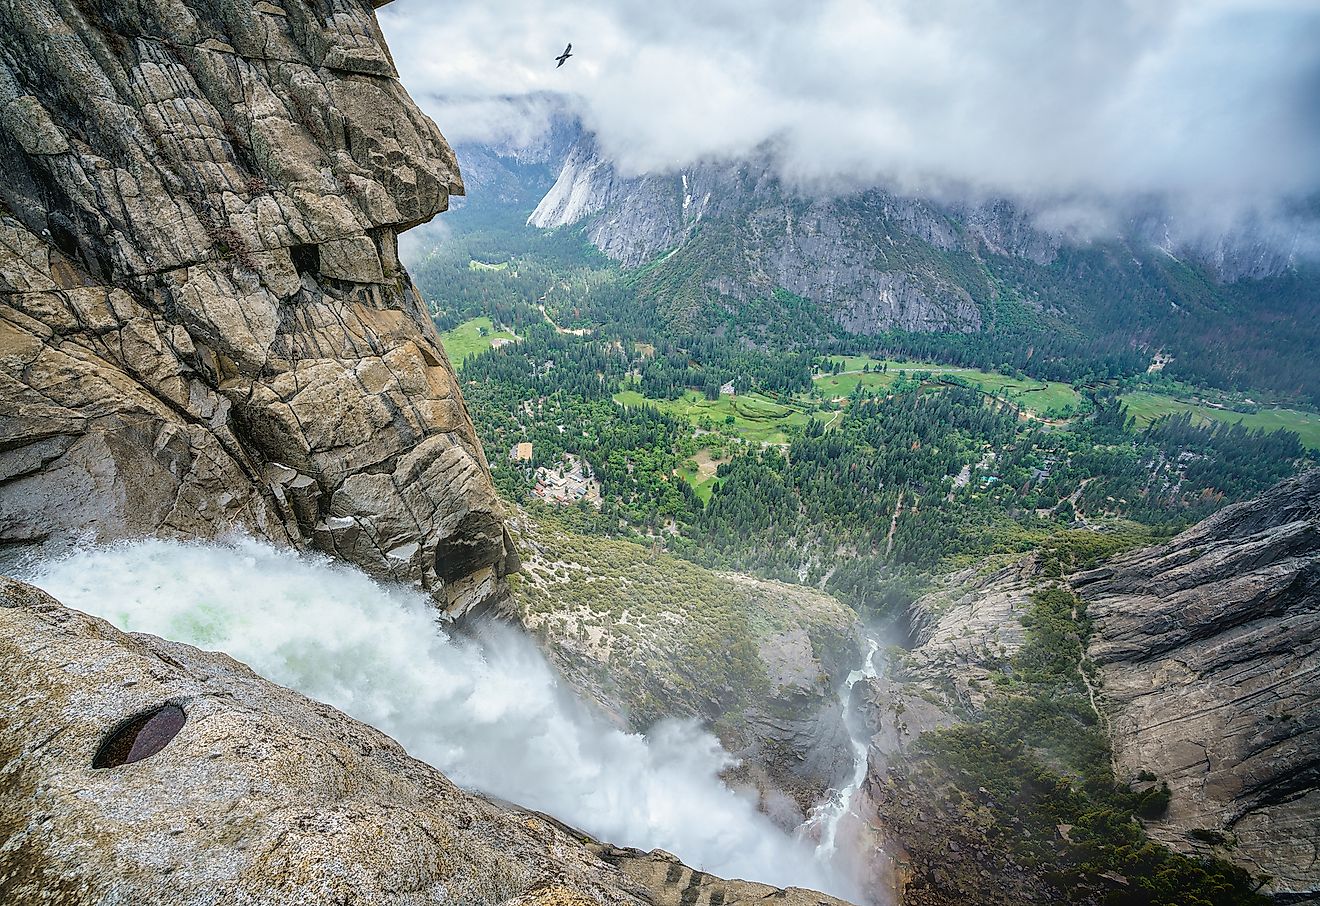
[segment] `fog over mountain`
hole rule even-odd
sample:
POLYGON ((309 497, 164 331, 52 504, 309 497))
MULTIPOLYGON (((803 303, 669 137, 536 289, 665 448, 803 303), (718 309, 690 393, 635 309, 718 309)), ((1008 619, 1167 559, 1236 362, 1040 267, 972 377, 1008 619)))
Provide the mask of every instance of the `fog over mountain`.
POLYGON ((1007 0, 820 0, 0 0, 0 905, 275 906, 316 902, 381 906, 1320 906, 1320 101, 1320 0, 1007 0))
POLYGON ((770 0, 678 0, 664 5, 627 0, 577 0, 549 5, 523 0, 476 3, 390 5, 379 14, 404 82, 454 142, 529 142, 564 105, 579 117, 623 175, 670 170, 708 159, 771 152, 786 181, 818 194, 877 185, 943 199, 1006 196, 1030 204, 1058 226, 1104 229, 1112 216, 1158 207, 1172 212, 1181 229, 1217 232, 1244 218, 1272 221, 1294 235, 1296 219, 1311 220, 1320 177, 1320 8, 1307 0, 1176 0, 1159 4, 1094 0, 1065 4, 1035 0, 1006 9, 935 0, 827 0, 811 4, 770 0), (552 59, 570 40, 576 55, 560 70, 552 59))

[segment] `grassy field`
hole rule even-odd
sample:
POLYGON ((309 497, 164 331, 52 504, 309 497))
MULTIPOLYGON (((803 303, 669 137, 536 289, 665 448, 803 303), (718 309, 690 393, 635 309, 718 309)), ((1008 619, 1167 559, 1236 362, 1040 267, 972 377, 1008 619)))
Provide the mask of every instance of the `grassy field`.
POLYGON ((1121 399, 1138 424, 1144 426, 1160 416, 1190 412, 1198 419, 1219 421, 1231 424, 1241 421, 1245 427, 1270 431, 1282 428, 1298 433, 1304 445, 1313 450, 1320 450, 1320 414, 1288 409, 1263 409, 1256 413, 1241 413, 1183 401, 1166 395, 1144 391, 1136 391, 1123 395, 1121 399))
POLYGON ((691 391, 676 400, 652 400, 633 390, 625 390, 615 394, 615 401, 624 405, 639 405, 648 404, 670 414, 687 418, 695 425, 708 418, 715 426, 732 428, 739 436, 751 443, 787 443, 784 428, 792 425, 805 426, 810 418, 802 409, 781 404, 759 394, 747 394, 735 396, 723 395, 716 401, 707 400, 700 394, 691 391))
POLYGON ((717 481, 716 472, 720 463, 713 459, 709 449, 705 448, 699 450, 694 458, 686 462, 677 470, 677 474, 689 484, 703 504, 708 503, 712 495, 717 481))
POLYGON ((816 376, 815 383, 816 388, 831 398, 849 395, 859 384, 868 389, 885 389, 892 385, 901 370, 910 376, 919 371, 929 371, 935 379, 942 375, 955 375, 980 386, 984 391, 1007 397, 1032 413, 1046 417, 1063 417, 1076 411, 1082 401, 1080 395, 1069 384, 1016 378, 997 373, 927 362, 881 360, 863 356, 835 356, 830 361, 843 362, 844 373, 816 376), (873 370, 868 373, 861 372, 867 364, 873 370), (886 366, 888 371, 875 371, 886 366))
POLYGON ((442 340, 446 353, 455 367, 461 370, 463 362, 469 357, 483 352, 491 347, 495 339, 516 339, 515 335, 505 330, 495 330, 492 321, 485 316, 469 320, 442 334, 442 340), (484 328, 487 333, 483 336, 480 331, 484 328))
POLYGON ((828 398, 848 397, 859 384, 869 390, 888 389, 897 378, 897 371, 889 373, 865 373, 844 371, 845 373, 821 375, 814 378, 814 386, 828 398))
POLYGON ((678 470, 678 474, 689 484, 700 501, 704 504, 708 503, 713 493, 717 480, 714 476, 703 478, 697 470, 683 467, 678 470))

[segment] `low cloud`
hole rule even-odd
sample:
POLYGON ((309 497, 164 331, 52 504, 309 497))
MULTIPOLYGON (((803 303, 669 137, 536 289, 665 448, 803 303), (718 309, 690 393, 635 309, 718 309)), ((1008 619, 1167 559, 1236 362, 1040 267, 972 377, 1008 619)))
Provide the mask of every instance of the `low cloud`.
POLYGON ((405 83, 453 141, 513 140, 538 128, 539 106, 520 99, 554 94, 576 113, 624 173, 665 170, 769 147, 789 182, 852 188, 873 184, 938 196, 1004 195, 1049 205, 1157 199, 1202 222, 1229 221, 1315 197, 1320 188, 1320 6, 1310 0, 1026 0, 1013 4, 968 4, 959 0, 668 0, 563 0, 552 5, 530 0, 489 0, 436 4, 402 0, 380 10, 380 18, 405 83), (576 55, 558 70, 552 59, 570 40, 576 55))

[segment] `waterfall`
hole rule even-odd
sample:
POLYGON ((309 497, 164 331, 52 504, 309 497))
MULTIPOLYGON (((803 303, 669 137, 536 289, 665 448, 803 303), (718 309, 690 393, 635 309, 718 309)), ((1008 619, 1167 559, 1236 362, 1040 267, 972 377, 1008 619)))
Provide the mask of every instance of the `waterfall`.
POLYGON ((856 683, 865 678, 874 678, 879 675, 875 660, 879 645, 875 639, 867 638, 867 651, 860 667, 850 672, 839 693, 853 753, 853 770, 843 788, 831 790, 826 798, 815 809, 804 827, 819 831, 819 840, 815 849, 816 856, 823 863, 830 863, 835 856, 837 829, 844 817, 849 814, 852 801, 865 779, 868 766, 869 735, 852 712, 851 693, 856 683))
POLYGON ((299 554, 248 539, 235 539, 222 544, 147 540, 83 550, 39 565, 26 577, 71 607, 103 617, 126 631, 140 631, 230 654, 269 679, 337 707, 393 736, 413 755, 437 767, 462 786, 547 812, 608 842, 645 849, 663 848, 699 870, 781 886, 805 886, 854 900, 857 892, 804 842, 780 830, 746 797, 735 794, 718 777, 733 761, 713 736, 693 722, 665 721, 643 735, 623 732, 604 723, 559 685, 556 675, 525 635, 500 626, 481 642, 444 633, 431 601, 418 590, 379 584, 359 571, 319 555, 299 554))

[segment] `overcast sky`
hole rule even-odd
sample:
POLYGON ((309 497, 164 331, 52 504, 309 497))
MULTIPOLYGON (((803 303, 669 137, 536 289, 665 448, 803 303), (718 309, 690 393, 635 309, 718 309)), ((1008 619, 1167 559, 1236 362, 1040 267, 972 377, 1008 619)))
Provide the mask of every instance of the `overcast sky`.
POLYGON ((957 191, 1035 197, 1163 195, 1209 211, 1234 211, 1320 190, 1320 0, 761 0, 397 0, 378 12, 404 82, 453 142, 489 138, 539 125, 494 99, 545 91, 561 93, 626 172, 666 170, 710 156, 737 155, 770 142, 788 178, 849 186, 882 184, 919 192, 957 191), (576 55, 558 70, 552 60, 570 40, 576 55))

